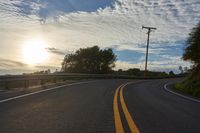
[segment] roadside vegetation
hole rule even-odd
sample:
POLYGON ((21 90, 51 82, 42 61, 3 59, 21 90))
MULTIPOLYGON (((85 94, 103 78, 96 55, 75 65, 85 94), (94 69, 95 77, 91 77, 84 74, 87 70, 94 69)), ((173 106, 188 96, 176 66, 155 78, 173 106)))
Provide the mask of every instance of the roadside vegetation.
MULTIPOLYGON (((123 70, 121 69, 117 70, 113 70, 113 69, 115 65, 115 61, 117 60, 117 56, 113 53, 112 49, 101 49, 97 46, 91 46, 93 47, 81 48, 79 49, 73 53, 67 54, 66 54, 64 59, 62 63, 62 68, 60 73, 76 73, 95 74, 106 74, 121 75, 134 76, 140 78, 140 77, 144 77, 145 73, 145 71, 137 68, 131 68, 127 70, 123 70)), ((162 77, 160 78, 168 77, 172 77, 176 76, 173 71, 171 71, 168 73, 164 72, 160 72, 148 71, 147 73, 147 77, 154 78, 162 77)))
MULTIPOLYGON (((141 70, 137 68, 131 68, 127 70, 118 69, 120 70, 116 71, 113 71, 114 74, 123 75, 128 75, 138 77, 144 77, 145 73, 145 71, 143 70, 141 70)), ((165 78, 163 77, 168 77, 177 76, 172 72, 174 71, 170 71, 170 72, 169 74, 165 72, 159 72, 151 71, 147 71, 146 76, 149 77, 155 78, 158 77, 165 78)))
POLYGON ((184 54, 183 55, 183 59, 187 61, 191 61, 193 64, 193 65, 192 69, 190 73, 184 81, 180 83, 176 84, 176 88, 184 92, 200 98, 200 21, 197 26, 194 28, 192 30, 187 41, 184 54))

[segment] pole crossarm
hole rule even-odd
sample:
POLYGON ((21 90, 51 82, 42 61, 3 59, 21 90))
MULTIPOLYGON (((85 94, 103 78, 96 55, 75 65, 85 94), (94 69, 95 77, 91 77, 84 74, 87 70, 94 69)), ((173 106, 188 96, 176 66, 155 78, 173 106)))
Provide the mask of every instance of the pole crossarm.
POLYGON ((158 28, 150 27, 142 26, 142 30, 143 28, 148 29, 152 29, 156 30, 158 28))
POLYGON ((148 30, 147 35, 148 33, 147 42, 146 55, 145 68, 145 77, 147 74, 147 66, 148 58, 148 54, 149 44, 150 32, 157 29, 158 28, 150 27, 142 26, 142 29, 147 29, 148 30))

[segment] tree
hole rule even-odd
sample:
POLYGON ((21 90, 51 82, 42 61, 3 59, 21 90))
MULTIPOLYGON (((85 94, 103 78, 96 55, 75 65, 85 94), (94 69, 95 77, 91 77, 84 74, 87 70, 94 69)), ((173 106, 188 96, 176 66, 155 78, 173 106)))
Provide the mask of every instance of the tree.
POLYGON ((183 59, 186 60, 192 61, 193 64, 194 62, 193 74, 192 74, 193 76, 198 75, 200 75, 200 22, 199 22, 196 27, 192 29, 191 34, 190 32, 189 37, 187 41, 185 51, 183 55, 183 59))
POLYGON ((128 74, 132 75, 141 76, 142 74, 140 70, 141 69, 136 68, 132 68, 127 70, 128 74))
POLYGON ((113 52, 112 49, 109 49, 101 50, 98 46, 95 46, 91 47, 78 49, 75 53, 66 55, 63 62, 62 63, 62 71, 66 72, 83 73, 107 73, 111 72, 112 68, 116 65, 114 63, 116 60, 116 56, 113 52))
POLYGON ((170 71, 169 74, 170 76, 174 76, 175 75, 173 71, 170 71))

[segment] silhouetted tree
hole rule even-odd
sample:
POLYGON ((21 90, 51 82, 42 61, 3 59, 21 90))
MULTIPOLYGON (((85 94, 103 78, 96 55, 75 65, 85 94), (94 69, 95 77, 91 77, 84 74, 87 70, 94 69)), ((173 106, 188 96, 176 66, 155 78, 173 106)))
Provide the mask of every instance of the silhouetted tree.
POLYGON ((127 71, 130 75, 134 75, 141 76, 142 74, 140 70, 141 69, 135 68, 131 68, 133 69, 128 69, 127 71))
POLYGON ((170 76, 174 76, 175 75, 173 71, 170 71, 169 74, 170 76))
POLYGON ((50 74, 51 72, 51 70, 50 69, 46 69, 48 70, 37 71, 32 74, 50 74))
POLYGON ((113 52, 112 49, 108 49, 102 50, 97 46, 95 46, 91 47, 78 49, 75 53, 66 55, 63 62, 62 63, 62 71, 66 72, 81 73, 107 73, 111 72, 112 68, 116 65, 114 63, 116 60, 116 56, 113 52))
POLYGON ((119 74, 120 73, 124 71, 122 69, 118 69, 119 74))
POLYGON ((183 55, 183 59, 185 60, 189 60, 193 62, 194 63, 193 74, 192 73, 193 77, 195 75, 200 75, 200 21, 196 27, 192 29, 191 34, 190 32, 189 37, 187 41, 185 51, 183 55))

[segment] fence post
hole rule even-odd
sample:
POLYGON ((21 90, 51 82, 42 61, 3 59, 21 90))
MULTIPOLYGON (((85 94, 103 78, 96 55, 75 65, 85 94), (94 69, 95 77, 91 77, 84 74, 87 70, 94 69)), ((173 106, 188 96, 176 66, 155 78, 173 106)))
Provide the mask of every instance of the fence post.
POLYGON ((24 88, 28 88, 29 86, 29 80, 25 80, 24 83, 24 88))
POLYGON ((5 89, 8 90, 9 88, 9 86, 8 81, 5 81, 5 89))
POLYGON ((42 87, 45 83, 46 82, 42 79, 41 78, 40 84, 42 87))

